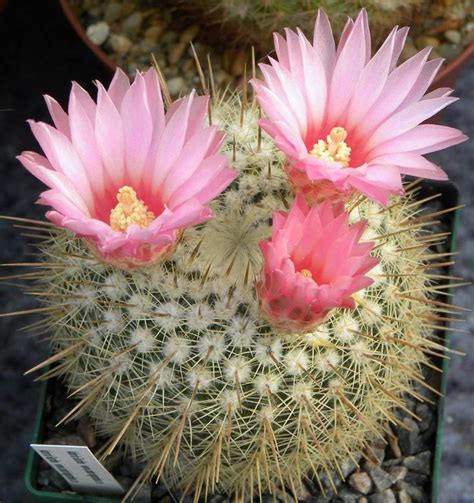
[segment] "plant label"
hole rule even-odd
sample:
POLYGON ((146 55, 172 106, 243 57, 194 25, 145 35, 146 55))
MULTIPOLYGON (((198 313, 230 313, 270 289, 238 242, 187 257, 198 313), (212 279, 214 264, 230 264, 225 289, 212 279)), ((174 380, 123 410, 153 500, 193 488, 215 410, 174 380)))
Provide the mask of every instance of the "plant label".
POLYGON ((78 492, 92 493, 99 495, 119 495, 125 493, 122 487, 97 459, 87 446, 52 445, 40 444, 31 444, 32 448, 53 468, 69 483, 72 488, 78 492))

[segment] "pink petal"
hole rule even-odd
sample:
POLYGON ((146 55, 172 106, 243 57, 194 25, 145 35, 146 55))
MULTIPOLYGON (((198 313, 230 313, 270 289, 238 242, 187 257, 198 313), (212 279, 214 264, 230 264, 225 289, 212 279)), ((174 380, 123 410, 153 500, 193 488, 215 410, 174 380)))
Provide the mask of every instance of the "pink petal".
POLYGON ((445 172, 439 167, 426 159, 420 155, 411 153, 395 153, 383 156, 379 156, 371 161, 375 164, 397 166, 399 169, 400 173, 408 175, 430 179, 441 180, 445 180, 448 178, 445 172))
POLYGON ((144 79, 142 75, 137 74, 136 78, 125 94, 122 101, 120 112, 123 126, 125 155, 125 162, 127 177, 131 184, 136 187, 140 185, 145 167, 152 139, 153 127, 151 116, 146 97, 146 88, 144 79))
POLYGON ((125 154, 124 135, 122 121, 120 114, 104 87, 99 82, 98 87, 97 110, 95 121, 95 126, 97 146, 100 153, 105 170, 117 188, 122 187, 125 183, 125 154))
POLYGON ((183 99, 180 99, 170 112, 166 115, 166 125, 157 149, 154 168, 148 175, 152 177, 149 181, 152 193, 157 193, 167 175, 179 156, 184 144, 187 134, 188 124, 195 96, 191 95, 183 99), (171 118, 167 117, 171 112, 171 118))
POLYGON ((45 94, 44 97, 48 110, 53 120, 55 127, 65 136, 69 138, 70 136, 69 121, 68 116, 58 102, 53 98, 45 94))
POLYGON ((391 166, 383 165, 377 166, 370 166, 365 177, 350 177, 349 182, 352 186, 379 203, 385 207, 388 203, 389 197, 391 193, 403 194, 403 187, 399 171, 396 166, 391 166))
POLYGON ((394 69, 399 58, 403 50, 409 30, 409 27, 403 27, 398 30, 396 34, 392 57, 390 65, 390 70, 394 69))
POLYGON ((450 127, 430 124, 421 124, 396 138, 375 147, 370 153, 370 159, 380 155, 402 152, 410 152, 422 155, 427 153, 434 152, 465 141, 468 138, 458 130, 450 127))
POLYGON ((106 181, 102 162, 97 145, 94 128, 94 124, 90 120, 90 118, 83 106, 83 101, 79 100, 76 92, 71 92, 69 103, 69 119, 71 131, 71 139, 73 147, 77 152, 87 172, 88 179, 90 180, 92 188, 97 197, 102 198, 104 194, 104 187, 106 181))
POLYGON ((210 147, 217 133, 217 128, 208 128, 200 131, 187 141, 169 174, 164 181, 161 190, 162 197, 164 201, 168 201, 172 193, 194 176, 200 165, 208 153, 210 147))
POLYGON ((328 18, 325 12, 321 9, 319 9, 315 25, 313 40, 313 46, 319 54, 324 68, 328 85, 330 81, 330 77, 335 61, 336 53, 335 48, 335 44, 331 26, 328 18))
POLYGON ((74 183, 63 174, 54 170, 47 160, 42 156, 32 152, 25 152, 17 158, 30 172, 49 187, 63 194, 86 216, 90 216, 90 211, 82 196, 76 189, 74 183))
POLYGON ((366 147, 368 151, 378 145, 397 137, 418 125, 425 120, 434 115, 450 104, 458 100, 458 98, 448 97, 441 97, 417 102, 403 109, 386 120, 374 133, 368 141, 366 147))
POLYGON ((146 87, 146 96, 148 100, 148 108, 149 108, 153 123, 153 129, 156 137, 158 138, 161 134, 165 124, 165 114, 161 89, 156 70, 154 68, 150 68, 144 75, 146 87))
MULTIPOLYGON (((227 164, 226 158, 220 155, 216 155, 208 158, 201 162, 198 169, 196 170, 195 175, 182 184, 169 198, 169 204, 170 208, 174 208, 178 206, 188 199, 197 198, 197 194, 204 189, 210 192, 210 198, 205 201, 206 203, 216 195, 213 191, 213 178, 220 185, 220 181, 218 176, 220 171, 226 168, 227 164)), ((235 172, 232 172, 234 176, 235 179, 235 172)))
POLYGON ((363 138, 377 126, 387 118, 398 108, 415 84, 425 63, 429 53, 429 49, 425 49, 405 62, 388 76, 383 92, 371 108, 365 119, 354 132, 357 138, 363 138))
POLYGON ((350 103, 347 114, 346 129, 349 130, 357 126, 364 117, 383 91, 390 68, 391 57, 393 52, 396 30, 395 28, 372 59, 368 63, 363 70, 355 88, 354 95, 350 103))
POLYGON ((366 63, 366 48, 365 21, 363 16, 359 15, 338 56, 335 64, 329 91, 329 97, 327 123, 331 125, 336 123, 343 114, 349 102, 352 97, 358 80, 366 63))
POLYGON ((87 114, 92 124, 96 123, 95 122, 96 108, 97 108, 96 104, 89 94, 76 82, 72 82, 71 95, 74 95, 75 99, 79 102, 84 110, 87 114))
POLYGON ((433 81, 441 66, 444 60, 438 58, 426 62, 423 67, 417 80, 405 99, 399 107, 405 106, 418 101, 423 98, 423 96, 433 81))
POLYGON ((107 91, 107 92, 118 111, 121 106, 123 98, 130 87, 130 82, 128 77, 124 71, 117 67, 112 80, 107 91))
POLYGON ((79 157, 68 139, 59 131, 44 123, 36 123, 33 121, 29 121, 30 126, 36 138, 40 144, 48 159, 55 170, 63 174, 77 186, 82 198, 86 203, 91 212, 94 210, 94 200, 90 184, 84 167, 79 157))

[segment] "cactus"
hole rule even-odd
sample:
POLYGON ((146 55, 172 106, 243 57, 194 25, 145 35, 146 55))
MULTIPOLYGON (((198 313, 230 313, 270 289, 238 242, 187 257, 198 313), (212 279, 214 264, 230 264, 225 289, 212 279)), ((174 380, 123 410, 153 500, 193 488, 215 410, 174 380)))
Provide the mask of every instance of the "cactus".
POLYGON ((306 35, 312 33, 316 13, 319 8, 323 8, 331 19, 335 33, 340 34, 348 16, 353 18, 363 6, 369 11, 372 35, 376 44, 380 43, 395 24, 409 24, 416 12, 426 7, 427 2, 423 0, 339 0, 333 1, 321 0, 199 0, 179 0, 182 8, 199 17, 204 24, 214 25, 220 29, 226 44, 233 43, 236 47, 255 46, 260 56, 272 51, 272 33, 288 27, 299 26, 306 35))
POLYGON ((389 424, 397 424, 396 407, 403 407, 403 395, 420 396, 410 388, 413 380, 422 382, 422 365, 431 365, 424 354, 440 352, 441 346, 430 338, 437 308, 443 304, 429 299, 436 290, 428 265, 430 243, 438 239, 424 232, 430 218, 419 218, 420 207, 413 195, 404 198, 394 197, 386 210, 358 195, 345 203, 353 221, 367 217, 369 224, 364 238, 377 241, 374 253, 381 261, 373 271, 374 285, 355 294, 357 309, 338 309, 311 333, 290 334, 274 329, 261 317, 253 286, 262 266, 258 242, 270 235, 272 212, 289 205, 293 197, 286 178, 282 154, 258 127, 259 109, 255 102, 236 94, 213 98, 212 121, 228 133, 223 149, 240 176, 225 193, 211 204, 215 217, 207 223, 185 230, 173 254, 164 262, 129 272, 98 261, 78 237, 46 224, 40 227, 44 236, 40 243, 43 271, 33 276, 47 315, 44 325, 50 333, 57 364, 46 376, 62 376, 77 402, 64 421, 89 413, 99 434, 109 438, 106 455, 119 446, 146 466, 130 493, 130 497, 144 480, 161 477, 172 487, 193 492, 196 498, 218 491, 233 494, 239 499, 284 487, 296 494, 305 477, 314 477, 323 491, 322 475, 334 486, 334 474, 342 476, 347 460, 356 465, 361 455, 370 457, 370 439, 391 435, 389 424))

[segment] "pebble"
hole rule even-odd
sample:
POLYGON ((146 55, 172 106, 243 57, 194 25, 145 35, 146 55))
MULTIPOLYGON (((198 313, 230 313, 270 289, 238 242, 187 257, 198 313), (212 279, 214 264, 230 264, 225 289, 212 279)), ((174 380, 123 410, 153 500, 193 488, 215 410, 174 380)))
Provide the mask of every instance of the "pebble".
POLYGON ((193 41, 200 31, 200 29, 199 25, 192 25, 189 27, 180 34, 179 40, 181 43, 188 44, 193 41))
POLYGON ((103 466, 109 471, 111 471, 115 469, 119 464, 123 464, 122 461, 123 456, 122 453, 118 450, 116 450, 106 457, 102 462, 103 466))
POLYGON ((44 442, 45 444, 56 445, 75 445, 84 446, 86 445, 84 441, 80 436, 76 434, 72 434, 62 435, 58 433, 57 435, 54 435, 48 438, 44 442))
POLYGON ((404 479, 408 471, 407 467, 403 466, 393 466, 388 469, 389 476, 390 475, 391 476, 394 482, 396 482, 404 479))
POLYGON ((110 29, 109 25, 105 22, 100 22, 96 23, 89 26, 86 31, 87 37, 96 45, 102 45, 107 39, 110 33, 110 29))
POLYGON ((406 482, 416 487, 422 488, 423 487, 427 484, 428 480, 428 475, 422 473, 411 470, 409 470, 405 478, 405 482, 406 482))
POLYGON ((96 438, 95 431, 90 422, 87 416, 82 416, 78 422, 78 426, 77 430, 80 435, 84 440, 89 448, 94 448, 96 444, 96 438))
POLYGON ((378 494, 376 494, 369 496, 369 503, 396 503, 396 499, 395 495, 392 490, 388 489, 378 494))
POLYGON ((462 49, 460 46, 452 44, 441 44, 438 49, 441 56, 446 59, 451 60, 455 58, 460 53, 462 49))
POLYGON ((399 445, 398 438, 394 436, 388 436, 388 442, 390 446, 392 452, 396 459, 397 458, 401 458, 402 454, 399 445))
POLYGON ((416 407, 416 414, 422 419, 419 423, 419 427, 421 432, 425 432, 425 431, 429 430, 433 422, 431 413, 430 408, 426 403, 418 403, 416 407))
POLYGON ((410 456, 404 459, 403 463, 408 469, 428 475, 431 471, 431 451, 424 451, 414 456, 410 456))
POLYGON ((372 480, 366 472, 356 472, 350 476, 349 480, 349 484, 357 491, 363 494, 368 494, 372 487, 372 480))
POLYGON ((182 90, 185 84, 184 79, 181 77, 175 77, 169 80, 168 79, 167 84, 169 91, 172 96, 178 96, 182 90))
POLYGON ((168 55, 168 60, 170 65, 175 65, 182 57, 188 47, 188 43, 179 42, 179 43, 171 47, 171 48, 168 55))
POLYGON ((412 503, 412 500, 410 496, 407 492, 406 490, 401 490, 398 494, 398 502, 401 503, 412 503))
POLYGON ((374 461, 376 465, 381 466, 385 458, 385 454, 386 446, 383 442, 375 443, 371 445, 370 451, 367 451, 366 454, 374 461))
POLYGON ((152 485, 153 484, 149 483, 141 486, 138 492, 134 495, 133 502, 136 503, 151 503, 152 499, 151 500, 152 490, 152 485))
POLYGON ((428 500, 426 495, 423 490, 408 483, 403 481, 399 481, 396 485, 401 490, 403 490, 409 495, 413 502, 418 503, 425 503, 430 500, 428 500))
POLYGON ((236 77, 243 75, 247 59, 247 55, 246 51, 239 51, 235 56, 231 64, 230 71, 231 75, 232 75, 236 77))
POLYGON ((351 490, 349 490, 345 488, 344 488, 337 492, 339 493, 331 500, 331 503, 358 503, 360 498, 360 495, 356 494, 351 490))
POLYGON ((133 37, 137 35, 140 30, 143 20, 143 14, 139 11, 134 12, 123 21, 122 25, 122 29, 123 33, 129 36, 133 37))
POLYGON ((420 35, 422 36, 418 36, 415 40, 415 44, 418 49, 422 49, 425 47, 430 46, 434 48, 438 47, 440 44, 439 40, 435 37, 424 35, 420 35))
POLYGON ((124 18, 125 17, 136 11, 137 7, 136 2, 132 0, 133 1, 124 1, 122 4, 121 10, 121 14, 124 18))
POLYGON ((283 490, 278 489, 275 491, 275 495, 280 501, 288 503, 296 503, 294 499, 290 494, 283 490))
POLYGON ((168 493, 167 489, 164 484, 158 483, 160 484, 153 484, 152 491, 152 501, 158 501, 162 503, 164 502, 164 498, 168 493))
POLYGON ((404 46, 402 55, 404 60, 408 59, 414 55, 418 52, 418 50, 413 41, 410 37, 407 37, 407 40, 405 46, 404 46))
POLYGON ((409 417, 405 417, 402 422, 408 430, 400 426, 396 427, 399 443, 400 449, 404 455, 410 455, 415 454, 418 447, 419 437, 419 428, 418 423, 409 417))
POLYGON ((445 10, 443 6, 439 4, 434 4, 430 6, 430 16, 435 19, 438 18, 442 18, 444 15, 445 10))
POLYGON ((298 501, 308 501, 311 497, 311 493, 303 482, 296 487, 296 495, 298 499, 298 501))
POLYGON ((425 34, 429 37, 434 35, 438 35, 447 31, 447 30, 451 30, 458 29, 462 24, 462 19, 448 19, 443 22, 438 24, 427 30, 426 30, 425 34))
POLYGON ((108 43, 109 43, 111 49, 118 54, 123 55, 127 53, 131 48, 133 44, 130 39, 122 35, 112 34, 109 39, 108 43))
POLYGON ((381 492, 393 485, 394 481, 390 474, 386 472, 381 468, 376 466, 369 466, 368 470, 371 478, 377 490, 377 491, 381 492))
POLYGON ((144 33, 144 36, 147 41, 152 44, 152 45, 157 43, 162 35, 165 28, 164 24, 155 24, 147 29, 144 33))
POLYGON ((457 30, 448 30, 444 33, 444 37, 450 42, 454 44, 460 44, 462 40, 462 36, 460 32, 457 30))
POLYGON ((107 4, 105 10, 104 14, 104 18, 107 23, 113 23, 119 19, 121 15, 122 7, 119 3, 113 2, 107 4))
POLYGON ((69 490, 70 488, 69 484, 66 481, 57 471, 48 465, 44 470, 42 470, 38 478, 38 482, 50 488, 54 488, 62 490, 69 490))
POLYGON ((471 45, 469 44, 474 43, 474 28, 472 31, 468 31, 465 35, 464 37, 464 41, 466 45, 471 45))
POLYGON ((178 34, 174 31, 170 30, 168 30, 163 34, 162 41, 163 45, 166 47, 170 46, 176 42, 178 38, 178 34))

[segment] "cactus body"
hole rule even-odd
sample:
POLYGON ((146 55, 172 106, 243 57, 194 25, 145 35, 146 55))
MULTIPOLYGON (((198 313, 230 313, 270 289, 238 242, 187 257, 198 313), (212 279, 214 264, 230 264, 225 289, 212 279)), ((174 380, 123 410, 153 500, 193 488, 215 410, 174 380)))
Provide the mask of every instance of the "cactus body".
POLYGON ((214 219, 204 225, 186 230, 173 254, 163 263, 133 271, 123 271, 96 261, 79 238, 57 229, 41 246, 48 272, 39 284, 51 310, 48 320, 55 352, 62 352, 62 361, 53 373, 63 375, 70 390, 81 400, 70 417, 89 413, 99 433, 110 438, 109 453, 118 445, 146 464, 141 480, 161 475, 172 487, 194 490, 196 497, 216 491, 253 496, 284 486, 295 493, 304 478, 327 476, 334 472, 341 474, 348 459, 355 464, 372 438, 386 434, 389 422, 396 422, 394 411, 426 360, 423 351, 431 333, 425 322, 432 309, 426 301, 430 279, 426 270, 427 251, 419 235, 423 225, 410 223, 419 210, 411 198, 397 199, 385 210, 365 199, 356 197, 346 203, 353 220, 368 218, 367 240, 376 240, 380 265, 373 271, 374 285, 356 294, 356 310, 338 309, 312 333, 290 334, 274 330, 260 316, 253 284, 262 267, 258 242, 270 235, 272 212, 292 202, 281 154, 257 126, 259 111, 253 103, 243 110, 239 95, 227 99, 216 99, 212 111, 213 121, 225 129, 229 139, 224 148, 241 177, 213 204, 214 219))

